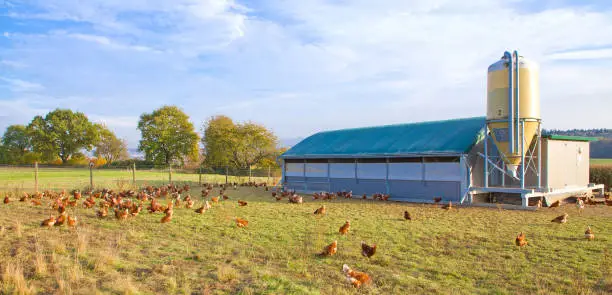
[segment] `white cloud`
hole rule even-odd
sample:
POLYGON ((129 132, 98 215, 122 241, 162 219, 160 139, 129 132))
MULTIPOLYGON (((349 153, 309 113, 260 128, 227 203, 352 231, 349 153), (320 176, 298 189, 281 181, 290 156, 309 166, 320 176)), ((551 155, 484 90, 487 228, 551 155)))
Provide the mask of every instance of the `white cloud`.
POLYGON ((0 60, 0 65, 7 66, 5 67, 18 68, 23 68, 28 66, 22 63, 10 60, 0 60))
POLYGON ((612 48, 604 48, 600 49, 579 50, 563 52, 550 54, 548 58, 552 60, 577 60, 600 59, 612 59, 612 48))
POLYGON ((7 83, 10 90, 14 92, 33 92, 43 90, 44 88, 45 87, 37 83, 26 81, 19 79, 0 77, 0 81, 1 80, 7 83))
POLYGON ((542 110, 545 128, 604 127, 610 123, 604 116, 589 116, 589 109, 611 108, 612 87, 605 78, 611 75, 610 49, 580 50, 576 48, 600 48, 612 39, 612 13, 608 10, 593 11, 578 6, 531 12, 527 9, 517 10, 520 1, 470 1, 466 3, 447 0, 329 1, 263 1, 247 4, 219 0, 143 1, 98 0, 85 2, 59 1, 52 3, 40 0, 31 2, 38 8, 36 14, 11 14, 27 24, 28 19, 65 20, 82 24, 57 31, 28 33, 11 32, 12 49, 0 49, 0 59, 30 65, 26 68, 11 67, 11 78, 36 77, 46 88, 33 89, 47 96, 29 103, 40 108, 71 107, 108 121, 119 133, 137 143, 134 116, 165 104, 176 104, 184 108, 196 125, 211 115, 222 112, 240 120, 254 120, 270 126, 282 137, 293 138, 326 129, 483 115, 486 101, 486 68, 507 50, 518 49, 522 55, 541 63, 542 110), (581 108, 573 107, 576 97, 580 98, 581 108), (583 116, 590 120, 567 120, 583 116), (598 61, 578 64, 569 61, 598 61))
POLYGON ((120 44, 106 37, 102 36, 91 35, 85 34, 69 34, 68 36, 73 38, 82 40, 96 43, 105 46, 116 49, 120 49, 140 51, 156 51, 153 49, 145 46, 133 45, 128 45, 120 44))

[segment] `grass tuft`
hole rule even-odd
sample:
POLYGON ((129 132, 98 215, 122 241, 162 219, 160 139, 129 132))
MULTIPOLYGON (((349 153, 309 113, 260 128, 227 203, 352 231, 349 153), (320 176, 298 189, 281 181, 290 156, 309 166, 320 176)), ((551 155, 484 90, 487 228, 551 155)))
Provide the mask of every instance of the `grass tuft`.
POLYGON ((34 294, 35 290, 33 286, 28 286, 24 275, 22 266, 19 264, 8 262, 4 267, 2 278, 2 294, 16 294, 23 295, 34 294))

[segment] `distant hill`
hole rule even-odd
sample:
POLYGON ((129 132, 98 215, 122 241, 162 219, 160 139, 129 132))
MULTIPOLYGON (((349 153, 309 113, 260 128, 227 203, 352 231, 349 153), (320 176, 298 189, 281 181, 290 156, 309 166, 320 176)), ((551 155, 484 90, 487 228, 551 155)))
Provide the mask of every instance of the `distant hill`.
POLYGON ((572 136, 579 136, 596 137, 601 140, 594 142, 591 143, 591 158, 612 158, 612 129, 583 129, 561 130, 553 130, 543 130, 543 134, 550 134, 572 136))

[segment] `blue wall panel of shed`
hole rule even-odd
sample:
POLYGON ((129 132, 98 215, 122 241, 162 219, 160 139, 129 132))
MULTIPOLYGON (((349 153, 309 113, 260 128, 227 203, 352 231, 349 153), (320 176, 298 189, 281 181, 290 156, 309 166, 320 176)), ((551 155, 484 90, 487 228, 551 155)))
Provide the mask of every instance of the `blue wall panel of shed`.
POLYGON ((460 187, 460 182, 446 181, 401 181, 395 180, 390 182, 389 180, 390 192, 392 199, 405 200, 431 200, 435 197, 442 197, 445 202, 451 200, 457 202, 461 200, 460 187))
POLYGON ((331 184, 332 192, 347 191, 352 191, 354 195, 359 195, 366 194, 370 195, 376 193, 385 193, 386 189, 385 180, 366 180, 362 179, 358 180, 354 179, 337 179, 331 179, 331 184))

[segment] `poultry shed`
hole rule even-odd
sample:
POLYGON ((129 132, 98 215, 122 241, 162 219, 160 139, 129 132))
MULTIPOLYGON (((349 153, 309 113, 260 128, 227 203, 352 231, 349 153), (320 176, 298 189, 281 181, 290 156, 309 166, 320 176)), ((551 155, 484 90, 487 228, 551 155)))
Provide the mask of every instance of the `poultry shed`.
POLYGON ((319 132, 301 141, 279 157, 282 168, 282 184, 285 189, 308 193, 351 191, 354 195, 383 193, 390 195, 390 200, 416 202, 432 202, 433 198, 441 198, 445 202, 478 204, 503 202, 528 207, 543 198, 548 205, 555 200, 573 195, 597 191, 603 194, 603 185, 589 184, 589 144, 595 138, 546 135, 542 134, 540 111, 538 66, 514 52, 504 52, 503 57, 488 67, 486 117, 480 117, 390 125, 319 132))

